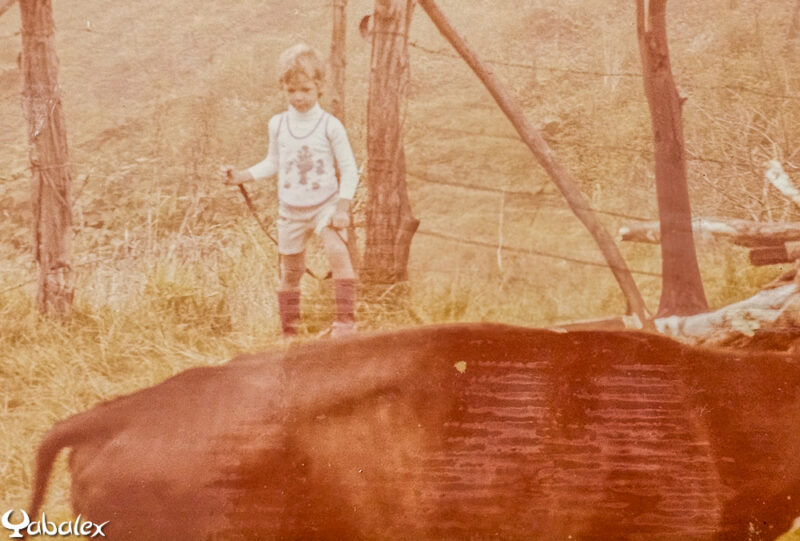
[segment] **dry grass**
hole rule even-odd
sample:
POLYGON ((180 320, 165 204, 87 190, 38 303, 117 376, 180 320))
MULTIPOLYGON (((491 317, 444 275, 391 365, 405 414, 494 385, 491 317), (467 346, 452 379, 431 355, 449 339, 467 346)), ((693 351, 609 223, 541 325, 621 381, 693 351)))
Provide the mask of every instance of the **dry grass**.
MULTIPOLYGON (((75 178, 74 210, 75 312, 69 323, 42 319, 35 311, 35 267, 30 256, 27 160, 15 62, 17 9, 0 19, 0 113, 8 129, 0 130, 0 430, 0 510, 25 505, 30 484, 32 451, 45 430, 55 421, 107 398, 150 385, 190 366, 221 362, 241 351, 272 347, 277 339, 275 250, 247 213, 235 190, 221 186, 213 174, 220 163, 247 165, 263 157, 267 118, 282 107, 272 64, 281 50, 301 38, 328 50, 329 3, 204 2, 202 12, 191 2, 119 4, 110 0, 87 0, 70 6, 56 4, 61 75, 75 178)), ((409 289, 374 292, 358 307, 365 329, 447 321, 486 320, 535 325, 621 313, 625 305, 609 272, 601 267, 571 264, 540 254, 551 252, 598 263, 600 254, 468 68, 453 58, 412 48, 412 84, 406 128, 411 202, 424 230, 414 239, 409 289), (436 184, 437 179, 518 193, 512 196, 436 184), (519 249, 498 254, 494 248, 443 239, 435 233, 519 249)), ((639 79, 625 75, 639 70, 631 9, 596 0, 529 1, 523 7, 486 2, 441 1, 442 5, 484 58, 535 65, 535 69, 494 65, 600 210, 650 218, 656 216, 647 110, 639 79)), ((796 218, 796 211, 763 185, 762 161, 775 155, 795 174, 800 99, 777 98, 797 88, 797 62, 782 39, 792 2, 767 10, 748 5, 732 12, 722 0, 701 3, 674 0, 670 13, 674 63, 679 82, 692 93, 685 112, 693 195, 697 214, 772 219, 796 218), (703 24, 713 15, 719 25, 703 24)), ((744 297, 780 271, 748 268, 743 251, 726 246, 703 246, 700 260, 710 302, 716 307, 744 297)), ((366 76, 370 48, 352 30, 349 37, 348 126, 358 160, 364 160, 366 76)), ((324 328, 331 319, 330 285, 306 279, 303 288, 308 336, 324 328)), ((657 249, 647 246, 622 246, 631 267, 652 274, 660 271, 657 249)), ((425 48, 448 50, 422 12, 416 14, 411 38, 425 48)), ((67 479, 62 467, 48 501, 53 514, 68 515, 67 479)), ((265 183, 252 191, 265 219, 274 211, 274 188, 265 183)), ((656 276, 636 275, 650 307, 657 303, 660 282, 656 276)), ((350 29, 373 3, 350 0, 350 29)), ((325 261, 317 247, 310 252, 310 266, 324 275, 325 261)), ((602 215, 609 230, 624 224, 626 219, 602 215)))

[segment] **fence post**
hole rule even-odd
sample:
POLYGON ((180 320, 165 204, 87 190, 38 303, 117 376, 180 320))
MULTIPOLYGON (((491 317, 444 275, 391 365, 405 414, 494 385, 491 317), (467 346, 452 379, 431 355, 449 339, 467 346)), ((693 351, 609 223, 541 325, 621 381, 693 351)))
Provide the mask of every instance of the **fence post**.
POLYGON ((409 77, 408 32, 414 4, 413 0, 376 0, 373 18, 372 47, 367 114, 368 185, 369 189, 366 212, 367 230, 362 269, 363 281, 373 285, 392 284, 407 280, 407 267, 410 244, 419 222, 412 214, 407 192, 405 159, 402 127, 404 122, 406 94, 409 77))
POLYGON ((66 316, 71 312, 73 292, 70 246, 71 212, 71 177, 64 116, 61 101, 61 90, 58 81, 58 60, 55 49, 55 29, 51 0, 27 0, 20 3, 22 26, 22 69, 24 76, 24 105, 28 123, 29 152, 32 175, 31 179, 35 257, 40 267, 38 299, 40 312, 66 316))

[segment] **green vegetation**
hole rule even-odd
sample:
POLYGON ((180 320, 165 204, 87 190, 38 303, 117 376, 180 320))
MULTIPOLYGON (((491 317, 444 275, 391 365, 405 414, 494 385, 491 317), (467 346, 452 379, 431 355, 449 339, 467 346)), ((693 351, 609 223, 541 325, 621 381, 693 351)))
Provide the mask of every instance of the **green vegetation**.
MULTIPOLYGON (((62 86, 74 176, 75 314, 67 323, 40 318, 35 309, 35 268, 30 249, 26 124, 20 104, 18 13, 15 7, 0 19, 0 302, 0 510, 24 505, 31 482, 33 448, 52 422, 111 397, 152 384, 188 367, 224 361, 239 352, 267 348, 277 343, 278 325, 274 296, 277 255, 232 188, 222 186, 215 173, 221 163, 252 164, 266 152, 266 120, 283 106, 273 70, 279 51, 301 39, 327 52, 331 21, 329 2, 220 2, 117 2, 86 0, 55 5, 62 86)), ((413 242, 407 296, 398 290, 373 292, 358 308, 365 329, 447 321, 484 320, 536 325, 622 313, 625 304, 607 268, 565 262, 547 253, 600 263, 600 253, 473 74, 452 53, 420 11, 412 25, 411 84, 406 129, 409 190, 422 229, 413 242), (491 188, 483 191, 445 185, 435 181, 491 188), (498 242, 515 249, 496 252, 498 242)), ((519 98, 613 231, 633 217, 656 218, 649 118, 641 83, 632 4, 585 0, 503 2, 442 0, 442 8, 519 98)), ((798 56, 786 38, 793 2, 744 2, 730 10, 728 1, 672 0, 669 15, 673 70, 687 97, 684 120, 694 209, 697 215, 773 220, 797 219, 794 207, 763 182, 764 161, 777 157, 797 177, 800 115, 798 56)), ((781 271, 749 268, 742 248, 701 243, 700 262, 710 302, 718 307, 747 296, 781 271)), ((358 17, 371 9, 369 0, 350 0, 347 124, 358 160, 364 160, 368 46, 355 32, 358 17)), ((308 337, 325 328, 332 318, 329 284, 306 279, 303 286, 308 337)), ((659 273, 658 249, 649 245, 621 246, 632 270, 659 273)), ((61 466, 48 501, 53 513, 69 514, 66 476, 61 466)), ((274 186, 264 183, 250 188, 265 220, 274 215, 274 186)), ((660 284, 657 275, 635 275, 651 308, 657 304, 660 284)), ((309 254, 309 267, 324 275, 325 263, 318 247, 309 254)))

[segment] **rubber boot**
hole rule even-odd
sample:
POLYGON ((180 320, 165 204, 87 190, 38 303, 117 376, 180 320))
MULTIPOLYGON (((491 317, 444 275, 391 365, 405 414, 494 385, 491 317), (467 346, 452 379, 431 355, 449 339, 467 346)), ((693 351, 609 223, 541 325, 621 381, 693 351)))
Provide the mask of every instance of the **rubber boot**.
POLYGON ((282 332, 285 337, 298 335, 298 326, 300 318, 300 290, 278 290, 277 293, 279 313, 281 321, 282 332))
POLYGON ((349 279, 335 280, 336 320, 333 324, 331 332, 331 337, 339 337, 349 335, 355 333, 355 280, 349 279))

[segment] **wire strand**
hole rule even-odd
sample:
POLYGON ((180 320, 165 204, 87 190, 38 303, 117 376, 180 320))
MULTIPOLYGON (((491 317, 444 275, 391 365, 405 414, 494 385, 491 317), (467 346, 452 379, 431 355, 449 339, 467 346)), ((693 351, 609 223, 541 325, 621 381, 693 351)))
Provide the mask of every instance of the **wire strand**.
MULTIPOLYGON (((501 250, 528 255, 560 260, 577 264, 612 269, 614 268, 606 263, 594 261, 585 260, 539 250, 505 246, 498 246, 501 250)), ((416 232, 422 235, 467 245, 480 247, 495 250, 499 248, 496 244, 480 241, 463 239, 458 237, 424 229, 420 229, 416 232)), ((661 277, 661 273, 655 273, 647 271, 634 270, 630 270, 631 274, 636 274, 655 277, 661 277)))

